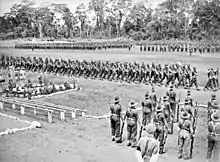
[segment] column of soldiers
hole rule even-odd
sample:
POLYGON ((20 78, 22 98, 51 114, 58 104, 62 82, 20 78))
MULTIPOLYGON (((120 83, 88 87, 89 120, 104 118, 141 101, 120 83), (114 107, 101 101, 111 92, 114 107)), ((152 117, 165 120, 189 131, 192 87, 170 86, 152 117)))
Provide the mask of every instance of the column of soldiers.
MULTIPOLYGON (((151 64, 133 62, 105 61, 98 61, 93 60, 91 61, 85 60, 81 61, 68 59, 68 60, 61 59, 57 59, 37 57, 29 58, 31 57, 9 57, 3 55, 0 59, 0 63, 2 68, 8 68, 13 65, 16 68, 23 68, 28 71, 39 72, 52 73, 56 74, 72 76, 89 78, 102 80, 106 79, 110 81, 124 81, 130 83, 157 85, 160 86, 164 84, 166 86, 173 85, 176 87, 182 86, 186 89, 192 88, 194 86, 198 90, 198 73, 195 67, 191 68, 189 64, 187 65, 179 63, 169 65, 165 64, 163 67, 160 63, 156 65, 153 61, 151 64)), ((204 89, 210 88, 211 85, 215 90, 219 90, 218 70, 209 73, 209 79, 204 89)))
MULTIPOLYGON (((137 108, 137 103, 133 100, 129 102, 127 110, 123 114, 122 107, 120 103, 120 98, 116 97, 113 104, 110 107, 110 119, 112 134, 112 141, 116 141, 116 143, 121 143, 123 138, 122 139, 124 124, 126 120, 127 126, 127 146, 136 147, 136 156, 139 161, 157 161, 158 154, 163 154, 167 138, 169 134, 173 134, 173 129, 174 117, 177 123, 178 139, 178 158, 181 159, 187 160, 192 158, 193 151, 193 147, 198 116, 198 107, 197 103, 195 104, 192 98, 191 91, 188 90, 185 99, 184 104, 180 109, 178 105, 181 99, 177 100, 176 93, 172 86, 171 86, 164 96, 162 100, 157 100, 156 106, 153 106, 154 101, 152 96, 155 93, 147 92, 145 95, 145 100, 141 104, 142 108, 137 108), (140 131, 138 133, 138 127, 140 131)), ((213 153, 214 162, 218 162, 220 157, 220 114, 219 107, 215 99, 215 95, 214 94, 208 104, 208 147, 207 156, 208 162, 211 158, 213 153)))
POLYGON ((206 52, 211 53, 216 53, 220 52, 220 46, 219 44, 209 43, 197 43, 189 42, 191 43, 185 42, 166 42, 157 41, 153 42, 143 43, 138 43, 140 50, 140 52, 177 52, 188 52, 190 56, 193 53, 199 52, 201 54, 206 52))
POLYGON ((126 49, 131 50, 132 46, 132 44, 128 42, 101 42, 103 43, 97 42, 92 43, 86 42, 79 42, 75 43, 21 43, 15 44, 15 49, 33 49, 31 50, 37 49, 54 50, 90 50, 113 49, 126 49))

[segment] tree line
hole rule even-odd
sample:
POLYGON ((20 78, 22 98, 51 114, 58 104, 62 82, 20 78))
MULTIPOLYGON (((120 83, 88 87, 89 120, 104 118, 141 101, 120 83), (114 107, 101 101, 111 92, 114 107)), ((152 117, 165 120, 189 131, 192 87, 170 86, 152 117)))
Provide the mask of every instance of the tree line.
POLYGON ((29 37, 58 39, 67 38, 111 38, 127 37, 136 40, 159 40, 163 39, 198 40, 206 39, 213 40, 220 39, 220 0, 165 0, 157 5, 154 9, 147 0, 141 0, 137 1, 133 0, 90 0, 88 4, 83 3, 79 4, 73 13, 65 4, 44 3, 36 7, 34 1, 28 0, 24 0, 19 4, 14 4, 11 8, 9 12, 0 17, 0 39, 12 39, 29 37))

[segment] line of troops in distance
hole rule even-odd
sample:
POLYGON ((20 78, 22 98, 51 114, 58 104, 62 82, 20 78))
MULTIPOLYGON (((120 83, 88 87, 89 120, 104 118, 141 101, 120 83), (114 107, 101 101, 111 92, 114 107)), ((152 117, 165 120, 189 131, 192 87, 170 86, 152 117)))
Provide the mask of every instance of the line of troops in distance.
MULTIPOLYGON (((169 90, 165 94, 162 100, 158 100, 154 87, 152 88, 152 92, 147 92, 145 96, 145 100, 141 103, 142 107, 141 109, 142 115, 138 113, 137 103, 133 100, 129 102, 129 106, 125 113, 122 113, 122 107, 120 104, 120 97, 115 97, 114 102, 110 107, 110 117, 111 129, 112 141, 115 141, 116 143, 120 143, 124 140, 122 139, 124 124, 126 120, 127 126, 127 138, 128 142, 127 146, 137 147, 137 151, 141 151, 140 155, 144 160, 153 162, 150 159, 158 152, 160 154, 164 153, 164 149, 166 142, 168 134, 173 134, 173 123, 176 122, 178 123, 178 159, 182 158, 185 160, 192 158, 194 138, 197 124, 198 114, 198 107, 197 103, 194 103, 190 90, 188 90, 186 95, 185 100, 183 107, 179 107, 180 99, 180 95, 178 100, 173 86, 170 86, 169 90), (138 133, 138 126, 139 125, 140 130, 138 133)), ((213 162, 219 162, 220 158, 219 154, 220 154, 219 140, 220 136, 220 109, 218 104, 216 100, 216 95, 212 94, 210 101, 208 101, 207 110, 208 108, 208 141, 207 158, 208 162, 213 156, 213 162)))
MULTIPOLYGON (((190 64, 187 65, 179 63, 169 65, 165 64, 163 68, 161 64, 154 64, 156 63, 149 64, 141 63, 133 62, 135 63, 128 62, 124 62, 124 63, 116 61, 117 62, 103 61, 90 61, 82 60, 84 61, 75 60, 67 59, 69 60, 60 59, 42 58, 32 57, 34 58, 26 57, 9 57, 3 55, 0 61, 0 65, 5 69, 12 65, 16 68, 23 68, 26 70, 51 73, 63 75, 74 76, 82 76, 86 78, 90 78, 94 79, 97 78, 102 80, 106 79, 110 81, 114 80, 117 81, 125 81, 129 83, 132 82, 140 84, 140 83, 147 84, 155 85, 156 84, 161 86, 165 80, 165 86, 169 86, 171 84, 177 87, 182 86, 186 89, 191 88, 194 84, 198 91, 199 90, 197 80, 198 73, 195 67, 191 68, 190 64)), ((208 80, 203 90, 213 89, 211 90, 217 91, 219 88, 219 70, 210 68, 207 73, 208 80)))
POLYGON ((197 52, 202 53, 206 52, 211 53, 220 52, 220 45, 201 44, 181 43, 164 43, 160 44, 156 43, 143 43, 123 42, 110 42, 106 43, 106 42, 102 43, 98 42, 78 42, 76 43, 16 43, 14 47, 14 48, 19 49, 33 49, 31 50, 38 49, 60 49, 67 50, 65 49, 80 50, 89 50, 114 49, 125 48, 131 50, 132 46, 136 45, 140 47, 140 51, 162 52, 197 52))
POLYGON ((64 83, 59 85, 57 84, 52 83, 52 81, 48 82, 43 81, 43 77, 40 75, 38 78, 38 82, 39 83, 35 84, 29 79, 28 80, 23 86, 21 84, 19 87, 19 82, 16 83, 10 76, 10 78, 7 85, 4 89, 3 92, 6 96, 7 97, 11 96, 11 95, 15 97, 21 97, 31 99, 32 96, 36 96, 53 94, 54 93, 68 90, 75 89, 79 90, 79 88, 74 82, 73 84, 69 83, 66 81, 64 81, 64 83))

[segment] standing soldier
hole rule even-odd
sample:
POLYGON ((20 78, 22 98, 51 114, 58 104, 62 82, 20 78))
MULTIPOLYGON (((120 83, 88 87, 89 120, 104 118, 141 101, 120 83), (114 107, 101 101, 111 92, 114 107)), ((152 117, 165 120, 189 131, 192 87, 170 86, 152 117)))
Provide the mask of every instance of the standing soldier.
POLYGON ((153 124, 149 124, 145 126, 145 131, 144 131, 146 135, 142 137, 141 138, 138 143, 135 155, 136 153, 137 162, 156 162, 158 161, 159 151, 159 142, 154 138, 154 134, 156 130, 156 126, 153 124))
POLYGON ((181 119, 178 124, 178 157, 179 159, 183 158, 185 160, 190 159, 190 147, 191 137, 193 134, 193 128, 192 123, 190 119, 190 114, 185 111, 180 114, 180 119, 181 119))
POLYGON ((150 96, 149 93, 146 93, 145 96, 145 101, 143 102, 142 103, 143 110, 142 121, 143 126, 145 126, 150 123, 152 118, 153 104, 151 98, 150 100, 150 96))
POLYGON ((122 115, 121 114, 122 108, 120 104, 120 99, 119 97, 115 97, 114 102, 115 103, 110 106, 110 114, 111 112, 110 117, 111 129, 112 137, 112 141, 116 141, 116 143, 119 143, 120 139, 120 119, 122 119, 122 115))
POLYGON ((163 97, 163 102, 164 114, 170 129, 171 129, 171 133, 170 131, 171 135, 173 132, 173 119, 174 115, 171 108, 170 104, 168 100, 168 97, 166 96, 163 97))
POLYGON ((170 132, 170 130, 168 126, 167 122, 165 118, 164 111, 163 107, 159 105, 156 109, 154 120, 154 124, 156 125, 155 138, 159 140, 160 146, 159 152, 160 154, 164 153, 164 146, 166 142, 166 137, 167 139, 168 132, 170 132))
POLYGON ((216 95, 214 94, 212 94, 211 97, 210 102, 209 100, 207 104, 208 118, 208 123, 210 121, 211 117, 211 111, 213 103, 216 99, 216 95))
POLYGON ((193 51, 192 44, 190 42, 189 47, 189 56, 191 56, 193 51))
POLYGON ((207 158, 206 156, 207 162, 211 162, 211 158, 213 162, 219 162, 220 160, 220 111, 217 112, 213 113, 211 116, 211 120, 208 124, 208 143, 207 158))
POLYGON ((166 95, 168 96, 170 105, 173 113, 176 114, 176 91, 175 93, 173 85, 171 85, 169 91, 167 91, 166 95))
POLYGON ((152 91, 150 95, 150 99, 151 99, 153 106, 153 112, 155 112, 155 109, 157 105, 157 97, 155 92, 155 88, 153 87, 152 86, 152 91))
POLYGON ((194 106, 193 101, 193 99, 191 95, 191 91, 189 89, 187 92, 186 99, 188 99, 190 104, 190 106, 194 106))
MULTIPOLYGON (((211 117, 212 114, 220 110, 218 104, 216 100, 214 100, 211 104, 209 111, 209 112, 208 116, 211 117)), ((211 119, 211 118, 209 118, 209 122, 211 119)))
POLYGON ((128 142, 127 146, 131 146, 134 147, 136 146, 137 134, 137 123, 139 122, 138 113, 136 109, 136 105, 138 104, 134 101, 130 101, 129 103, 129 107, 126 112, 124 119, 124 121, 127 117, 127 134, 128 142))

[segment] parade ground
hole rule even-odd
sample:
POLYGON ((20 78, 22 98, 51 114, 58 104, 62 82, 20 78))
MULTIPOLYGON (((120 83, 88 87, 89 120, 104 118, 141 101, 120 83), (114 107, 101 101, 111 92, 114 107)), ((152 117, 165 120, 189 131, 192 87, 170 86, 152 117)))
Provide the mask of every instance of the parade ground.
MULTIPOLYGON (((48 123, 45 121, 40 121, 42 125, 42 129, 35 129, 10 135, 0 137, 0 161, 5 162, 61 162, 59 161, 68 162, 135 162, 135 149, 126 146, 126 133, 124 133, 124 140, 122 144, 117 144, 111 141, 110 129, 109 124, 109 119, 97 119, 81 117, 67 122, 62 122, 48 123)), ((0 54, 16 56, 47 57, 67 59, 90 60, 106 60, 140 62, 161 64, 161 65, 179 62, 192 65, 190 67, 196 67, 199 74, 198 81, 201 91, 192 90, 192 96, 194 100, 202 104, 206 104, 214 92, 202 90, 207 80, 206 72, 208 68, 219 68, 220 64, 220 53, 205 53, 201 55, 197 53, 189 57, 187 53, 175 52, 139 52, 139 48, 134 48, 130 51, 123 49, 87 51, 35 50, 34 51, 28 50, 0 49, 0 54)), ((109 107, 112 102, 114 97, 118 96, 122 98, 121 103, 124 111, 127 108, 129 100, 133 99, 139 103, 144 100, 144 96, 146 92, 151 90, 151 86, 143 85, 104 81, 91 79, 77 78, 77 84, 83 89, 78 91, 63 93, 62 94, 38 99, 44 101, 67 106, 81 108, 86 110, 88 115, 100 116, 109 114, 109 107)), ((207 146, 206 142, 207 128, 207 110, 203 108, 199 108, 198 119, 193 152, 193 159, 187 161, 194 162, 205 162, 207 146)), ((177 131, 175 126, 173 135, 169 135, 165 147, 166 153, 159 156, 159 162, 182 162, 177 157, 177 131)), ((44 74, 47 79, 57 83, 64 80, 70 81, 73 79, 66 76, 60 76, 44 74)), ((155 86, 155 90, 159 98, 162 97, 168 89, 163 86, 159 87, 155 86)), ((177 98, 184 100, 187 91, 182 88, 174 90, 177 92, 177 98)), ((39 73, 27 73, 27 77, 33 80, 37 80, 39 73)), ((15 114, 11 112, 3 112, 27 120, 32 120, 32 118, 15 114)), ((218 90, 216 93, 218 103, 220 103, 220 93, 218 90)), ((10 120, 2 123, 10 128, 10 120)))

